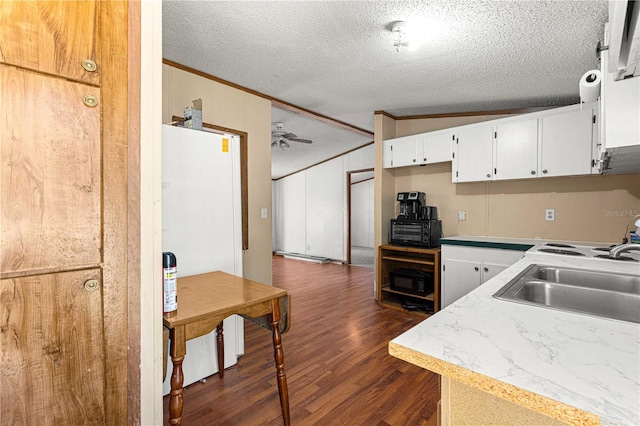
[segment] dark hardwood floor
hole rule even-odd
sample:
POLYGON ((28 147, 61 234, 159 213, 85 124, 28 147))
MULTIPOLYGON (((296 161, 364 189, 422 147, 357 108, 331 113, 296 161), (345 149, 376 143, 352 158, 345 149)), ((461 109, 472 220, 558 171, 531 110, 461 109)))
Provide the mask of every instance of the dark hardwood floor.
MULTIPOLYGON (((439 398, 438 375, 389 356, 387 347, 388 341, 420 322, 422 318, 377 306, 373 293, 373 269, 332 264, 319 264, 273 256, 273 285, 287 290, 292 296, 291 329, 282 336, 289 393, 292 425, 423 425, 432 420, 439 398)), ((270 331, 245 320, 245 352, 236 365, 226 370, 222 381, 215 374, 204 383, 195 383, 184 390, 183 425, 282 425, 270 331)), ((168 422, 168 400, 164 397, 164 423, 168 422)))

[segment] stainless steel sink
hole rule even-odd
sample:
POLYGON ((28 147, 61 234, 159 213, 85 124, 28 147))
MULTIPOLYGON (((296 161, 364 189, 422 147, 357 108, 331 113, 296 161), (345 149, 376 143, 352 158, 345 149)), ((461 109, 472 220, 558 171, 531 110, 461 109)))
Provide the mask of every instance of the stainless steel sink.
POLYGON ((493 296, 499 299, 555 309, 580 313, 636 323, 640 323, 640 276, 628 274, 608 273, 597 271, 540 265, 535 264, 528 267, 505 285, 493 296))

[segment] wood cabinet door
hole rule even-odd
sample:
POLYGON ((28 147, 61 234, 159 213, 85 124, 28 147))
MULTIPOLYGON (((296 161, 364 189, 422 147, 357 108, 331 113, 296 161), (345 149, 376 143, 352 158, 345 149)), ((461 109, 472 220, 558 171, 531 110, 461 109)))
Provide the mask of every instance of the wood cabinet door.
POLYGON ((100 92, 98 88, 0 64, 0 181, 1 185, 0 208, 0 274, 49 270, 58 270, 62 268, 96 266, 101 262, 101 192, 100 109, 83 104, 84 96, 93 96, 100 105, 100 92))
POLYGON ((137 217, 139 197, 137 175, 139 166, 135 132, 139 119, 135 103, 138 86, 135 62, 139 55, 134 49, 128 50, 130 22, 135 34, 135 15, 129 21, 129 3, 125 1, 104 2, 59 0, 42 2, 0 1, 0 247, 0 279, 3 283, 0 304, 0 424, 139 424, 139 319, 139 292, 136 280, 139 250, 137 217), (100 74, 85 72, 80 63, 87 57, 96 60, 100 74), (86 280, 96 278, 99 285, 85 289, 86 280), (102 51, 105 57, 103 64, 98 59, 102 51))
POLYGON ((3 1, 0 4, 0 62, 59 76, 94 84, 100 82, 100 45, 97 41, 100 27, 98 8, 98 1, 3 1), (91 60, 98 65, 94 71, 89 71, 82 67, 85 59, 91 60))
POLYGON ((99 269, 87 270, 13 278, 0 280, 0 358, 3 362, 0 371, 0 423, 4 425, 60 425, 105 424, 104 392, 105 388, 104 341, 103 331, 101 274, 99 269))

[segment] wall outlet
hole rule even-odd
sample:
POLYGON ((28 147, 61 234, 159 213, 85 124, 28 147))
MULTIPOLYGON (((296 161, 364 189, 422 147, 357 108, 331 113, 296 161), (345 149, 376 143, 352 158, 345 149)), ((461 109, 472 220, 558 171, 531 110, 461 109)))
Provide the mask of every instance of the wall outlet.
POLYGON ((462 210, 461 209, 458 213, 458 221, 466 221, 466 211, 462 210))
POLYGON ((545 218, 546 221, 554 221, 555 219, 555 209, 546 209, 545 218))
POLYGON ((268 217, 268 212, 267 208, 262 208, 261 211, 261 218, 263 219, 267 219, 268 217))

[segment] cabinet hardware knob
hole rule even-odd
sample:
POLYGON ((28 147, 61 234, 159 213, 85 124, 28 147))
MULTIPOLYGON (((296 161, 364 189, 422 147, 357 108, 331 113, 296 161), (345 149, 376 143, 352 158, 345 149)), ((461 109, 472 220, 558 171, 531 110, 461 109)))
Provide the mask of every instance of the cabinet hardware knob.
POLYGON ((489 174, 487 174, 486 177, 489 178, 492 176, 489 174))
POLYGON ((91 72, 95 72, 97 69, 97 65, 93 60, 89 59, 84 59, 82 62, 82 66, 86 71, 91 72))
POLYGON ((474 267, 474 268, 475 271, 479 271, 479 268, 478 267, 474 267))
POLYGON ((416 161, 416 159, 413 159, 414 164, 416 161))
POLYGON ((532 174, 530 175, 535 175, 536 173, 536 172, 532 170, 530 173, 532 174))
POLYGON ((489 268, 485 267, 482 269, 486 272, 488 272, 488 269, 489 268))
POLYGON ((82 103, 83 101, 85 105, 89 107, 93 107, 97 105, 98 105, 98 98, 92 95, 84 95, 83 99, 82 97, 82 103))
POLYGON ((95 96, 91 95, 85 95, 83 98, 83 102, 86 106, 93 107, 97 106, 98 102, 98 100, 95 96))
POLYGON ((98 281, 95 279, 88 279, 84 284, 84 286, 86 291, 95 291, 97 288, 98 290, 99 285, 98 281))
POLYGON ((424 161, 426 162, 427 160, 426 156, 423 160, 424 161))
POLYGON ((545 168, 543 171, 543 174, 547 174, 548 172, 547 168, 546 170, 545 168))

